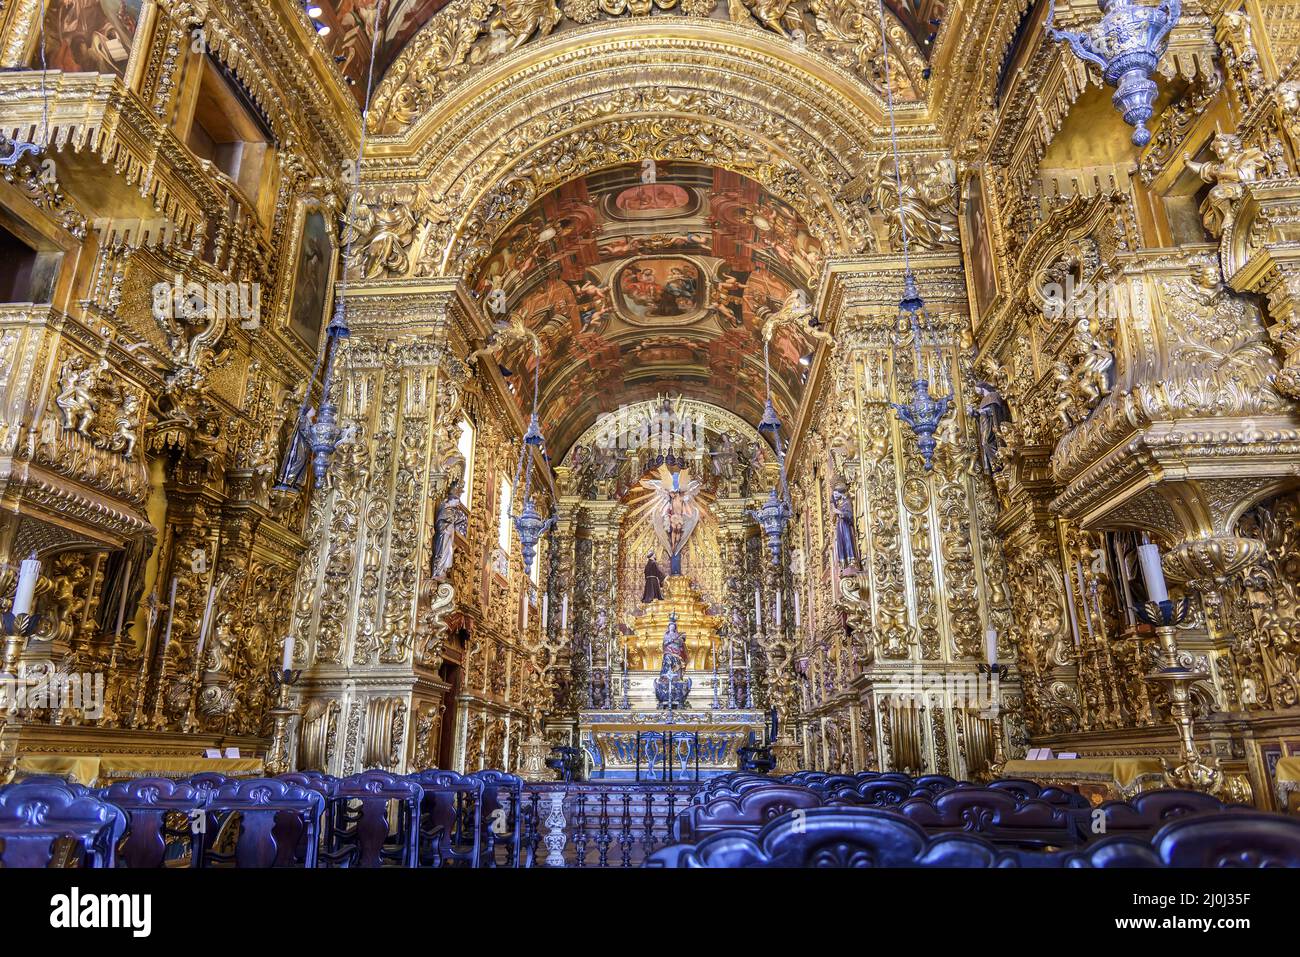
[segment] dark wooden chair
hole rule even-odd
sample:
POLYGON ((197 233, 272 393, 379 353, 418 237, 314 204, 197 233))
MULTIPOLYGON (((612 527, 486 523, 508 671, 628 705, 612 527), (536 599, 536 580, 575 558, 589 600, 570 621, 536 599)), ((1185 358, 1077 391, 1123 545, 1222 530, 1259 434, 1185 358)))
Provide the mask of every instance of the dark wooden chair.
POLYGON ((1182 817, 1160 829, 1151 839, 1151 845, 1166 865, 1175 867, 1226 868, 1300 867, 1300 820, 1283 815, 1253 811, 1237 810, 1182 817))
POLYGON ((982 838, 965 835, 932 836, 895 812, 879 808, 846 806, 811 808, 799 815, 787 814, 767 824, 758 834, 731 830, 720 831, 693 845, 676 845, 651 854, 647 867, 955 867, 978 868, 1016 866, 1015 854, 1000 851, 982 838))
POLYGON ((425 867, 460 866, 479 867, 481 863, 483 816, 483 782, 456 772, 435 769, 422 771, 408 777, 423 788, 424 797, 420 808, 419 827, 420 840, 419 863, 425 867))
POLYGON ((222 820, 225 840, 219 835, 208 844, 200 866, 251 868, 289 867, 316 867, 321 823, 326 799, 318 791, 275 779, 261 778, 231 781, 219 787, 210 795, 208 810, 222 820))
POLYGON ((497 848, 504 847, 506 866, 515 867, 520 866, 521 832, 524 815, 523 798, 524 783, 522 777, 499 770, 482 770, 471 773, 468 777, 483 783, 482 837, 483 849, 481 860, 486 867, 498 867, 497 848))
POLYGON ((211 791, 202 791, 187 783, 160 777, 147 777, 116 783, 100 790, 99 796, 124 811, 128 821, 126 833, 117 850, 117 866, 133 868, 197 867, 202 858, 206 841, 206 808, 211 791))
POLYGON ((38 777, 0 787, 0 866, 8 868, 43 868, 59 861, 92 868, 114 867, 116 848, 127 826, 126 814, 114 805, 97 797, 82 785, 71 785, 60 778, 38 777), (67 841, 75 842, 76 848, 69 849, 67 841))
POLYGON ((419 820, 424 791, 414 780, 379 770, 369 770, 339 780, 332 784, 333 794, 330 798, 329 829, 319 859, 325 866, 370 868, 384 866, 417 867, 419 860, 419 820))

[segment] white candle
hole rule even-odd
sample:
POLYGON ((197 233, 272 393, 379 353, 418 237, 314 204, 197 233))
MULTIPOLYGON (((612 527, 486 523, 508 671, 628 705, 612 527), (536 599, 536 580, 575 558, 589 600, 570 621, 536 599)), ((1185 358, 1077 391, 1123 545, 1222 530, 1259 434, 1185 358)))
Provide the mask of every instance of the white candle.
POLYGON ((125 609, 131 581, 132 566, 132 562, 128 561, 126 565, 121 595, 120 597, 115 628, 115 637, 120 638, 123 626, 125 609))
POLYGON ((755 626, 756 630, 760 629, 762 620, 760 597, 758 590, 756 590, 754 594, 755 626))
POLYGON ((212 583, 209 587, 207 600, 201 621, 201 628, 196 650, 196 659, 200 660, 204 649, 211 624, 213 606, 217 590, 217 585, 212 583))
POLYGON ((1080 589, 1080 600, 1083 606, 1085 615, 1085 623, 1090 640, 1095 640, 1095 636, 1092 619, 1092 613, 1086 592, 1086 580, 1081 562, 1076 561, 1076 569, 1078 574, 1080 589))
POLYGON ((782 591, 778 588, 775 594, 775 618, 778 629, 782 627, 783 622, 782 611, 782 591))
POLYGON ((1149 599, 1155 602, 1168 601, 1168 594, 1158 546, 1153 543, 1147 543, 1138 547, 1138 554, 1142 573, 1149 599))
POLYGON ((549 592, 543 592, 542 599, 541 630, 543 633, 547 630, 549 603, 549 592))
POLYGON ((295 639, 292 633, 289 633, 285 636, 283 648, 282 671, 288 671, 292 669, 293 657, 295 645, 295 639))
POLYGON ((41 568, 41 564, 33 551, 29 558, 21 562, 19 576, 12 608, 12 612, 14 616, 30 614, 33 608, 34 595, 41 568))
POLYGON ((794 604, 794 623, 796 628, 801 627, 801 616, 800 593, 797 589, 793 592, 794 604))
POLYGON ((992 665, 998 664, 998 652, 997 648, 998 634, 996 627, 990 625, 986 631, 985 638, 986 650, 988 662, 992 665))
POLYGON ((159 650, 160 657, 164 660, 171 636, 174 617, 174 609, 178 580, 174 575, 170 588, 167 623, 163 640, 159 650))
POLYGON ((561 630, 562 632, 567 630, 569 601, 568 595, 564 595, 562 602, 562 613, 561 630))
POLYGON ((522 598, 522 627, 525 632, 527 630, 529 618, 529 597, 527 593, 527 589, 526 588, 522 598))

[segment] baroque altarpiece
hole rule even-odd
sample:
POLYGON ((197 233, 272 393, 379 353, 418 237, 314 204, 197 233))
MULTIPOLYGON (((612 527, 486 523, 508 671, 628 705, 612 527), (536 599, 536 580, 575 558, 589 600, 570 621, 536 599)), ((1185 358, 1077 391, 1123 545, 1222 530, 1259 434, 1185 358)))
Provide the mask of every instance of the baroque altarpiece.
MULTIPOLYGON (((40 561, 28 630, 6 626, 5 670, 26 675, 0 729, 0 770, 52 754, 184 755, 232 745, 278 769, 529 768, 530 743, 584 748, 595 773, 627 767, 626 735, 674 716, 708 730, 719 762, 777 711, 782 766, 990 775, 1035 749, 1138 761, 1179 753, 1169 693, 1145 679, 1157 660, 1138 548, 1154 542, 1179 607, 1177 659, 1201 676, 1189 689, 1196 740, 1221 792, 1274 807, 1277 761, 1300 755, 1300 54, 1295 7, 1261 0, 1186 2, 1160 63, 1148 143, 1136 147, 1099 74, 1045 29, 1046 5, 1014 0, 869 4, 856 0, 458 0, 404 4, 376 41, 371 4, 322 2, 316 21, 292 0, 28 0, 0 5, 0 398, 0 603, 13 610, 25 561, 40 561), (930 454, 895 411, 916 378, 934 378, 953 395, 930 454), (927 303, 928 349, 900 346, 899 304, 908 270, 927 303), (38 689, 100 674, 103 704, 87 710, 38 689), (788 494, 790 521, 774 544, 755 520, 774 488, 788 494), (512 522, 530 502, 548 526, 528 566, 512 522), (328 456, 313 456, 306 413, 330 407, 339 425, 328 456), (989 683, 990 631, 1004 675, 989 683)), ((1054 28, 1088 30, 1101 15, 1094 2, 1055 3, 1054 28)))

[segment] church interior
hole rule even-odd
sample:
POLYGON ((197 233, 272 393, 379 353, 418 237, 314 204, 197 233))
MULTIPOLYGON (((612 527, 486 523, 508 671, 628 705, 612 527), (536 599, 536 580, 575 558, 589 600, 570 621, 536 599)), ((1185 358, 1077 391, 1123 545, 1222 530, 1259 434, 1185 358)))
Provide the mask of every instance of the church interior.
POLYGON ((1300 866, 1300 6, 1273 0, 164 0, 18 0, 0 4, 0 854, 3 867, 1143 867, 1300 866))

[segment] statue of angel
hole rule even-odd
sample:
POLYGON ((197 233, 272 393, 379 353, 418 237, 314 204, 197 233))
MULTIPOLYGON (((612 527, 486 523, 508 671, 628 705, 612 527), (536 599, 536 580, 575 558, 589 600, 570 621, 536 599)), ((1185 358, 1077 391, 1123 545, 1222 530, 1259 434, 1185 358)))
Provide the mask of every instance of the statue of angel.
POLYGON ((814 325, 815 319, 814 310, 804 289, 796 288, 790 292, 778 310, 759 310, 759 317, 764 319, 762 334, 765 342, 771 343, 777 329, 782 326, 790 326, 818 341, 833 344, 834 340, 830 334, 814 325))

